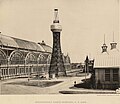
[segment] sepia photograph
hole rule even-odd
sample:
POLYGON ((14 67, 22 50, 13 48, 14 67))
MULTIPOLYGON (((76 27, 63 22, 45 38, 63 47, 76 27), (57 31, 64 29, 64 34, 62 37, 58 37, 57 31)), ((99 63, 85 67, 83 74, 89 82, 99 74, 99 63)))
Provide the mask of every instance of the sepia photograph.
POLYGON ((1 104, 17 104, 22 104, 18 101, 21 101, 26 104, 94 104, 95 102, 98 104, 104 103, 107 104, 119 104, 120 94, 120 38, 119 25, 120 17, 119 13, 120 5, 120 0, 0 0, 0 100, 1 104))

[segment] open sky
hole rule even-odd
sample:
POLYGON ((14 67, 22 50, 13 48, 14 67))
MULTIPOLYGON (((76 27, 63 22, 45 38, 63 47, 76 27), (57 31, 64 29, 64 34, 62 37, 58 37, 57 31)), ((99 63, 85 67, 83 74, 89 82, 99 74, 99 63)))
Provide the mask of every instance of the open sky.
MULTIPOLYGON (((92 58, 94 58, 96 54, 101 52, 101 46, 103 43, 104 37, 104 33, 106 38, 106 43, 108 46, 108 51, 110 48, 110 43, 113 37, 113 33, 114 31, 114 35, 115 41, 120 43, 119 40, 119 10, 118 6, 119 6, 118 0, 0 0, 0 30, 2 34, 28 40, 33 41, 37 43, 42 41, 43 40, 52 47, 52 33, 50 30, 50 26, 52 23, 54 16, 53 12, 54 8, 58 8, 59 10, 59 18, 63 29, 61 33, 61 41, 62 51, 65 55, 66 54, 68 53, 71 58, 72 63, 73 62, 82 62, 85 58, 86 55, 88 55, 92 58)), ((118 45, 118 50, 119 48, 119 43, 118 45)))

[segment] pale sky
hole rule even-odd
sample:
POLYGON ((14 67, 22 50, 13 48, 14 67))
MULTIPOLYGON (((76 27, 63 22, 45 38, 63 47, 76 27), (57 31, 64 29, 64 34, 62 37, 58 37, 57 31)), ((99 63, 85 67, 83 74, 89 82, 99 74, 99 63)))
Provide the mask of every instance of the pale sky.
MULTIPOLYGON (((33 41, 37 43, 42 41, 43 40, 52 47, 52 33, 50 30, 50 26, 52 23, 54 17, 53 12, 54 8, 58 8, 59 10, 59 18, 63 29, 61 33, 61 42, 62 52, 66 54, 68 53, 71 58, 72 63, 73 62, 83 62, 83 59, 84 61, 86 55, 89 55, 94 58, 96 53, 102 52, 101 51, 101 46, 103 43, 104 38, 104 34, 106 34, 106 43, 108 46, 108 50, 110 49, 110 45, 109 45, 112 40, 113 35, 113 31, 114 31, 115 41, 120 43, 119 40, 119 20, 118 0, 0 0, 0 30, 2 34, 28 40, 33 41)), ((118 47, 119 49, 119 45, 118 43, 118 47)))

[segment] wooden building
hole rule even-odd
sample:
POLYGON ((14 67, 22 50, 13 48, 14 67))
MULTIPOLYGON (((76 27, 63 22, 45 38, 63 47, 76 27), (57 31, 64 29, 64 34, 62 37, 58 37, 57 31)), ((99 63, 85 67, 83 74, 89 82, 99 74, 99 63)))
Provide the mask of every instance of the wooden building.
POLYGON ((94 65, 95 75, 95 87, 101 89, 115 89, 119 87, 120 83, 120 53, 118 49, 117 50, 116 45, 118 44, 113 41, 114 42, 110 43, 111 47, 110 51, 107 51, 107 47, 105 43, 103 44, 102 49, 102 53, 96 56, 95 59, 94 65))

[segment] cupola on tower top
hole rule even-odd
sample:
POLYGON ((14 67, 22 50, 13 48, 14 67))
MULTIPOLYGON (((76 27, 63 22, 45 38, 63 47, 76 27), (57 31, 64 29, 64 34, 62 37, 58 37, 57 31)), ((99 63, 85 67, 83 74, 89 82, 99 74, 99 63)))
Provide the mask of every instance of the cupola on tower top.
POLYGON ((61 32, 62 30, 62 28, 59 22, 58 9, 54 9, 54 17, 53 24, 51 26, 51 31, 54 32, 61 32))

